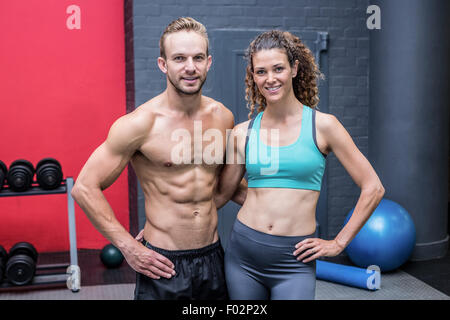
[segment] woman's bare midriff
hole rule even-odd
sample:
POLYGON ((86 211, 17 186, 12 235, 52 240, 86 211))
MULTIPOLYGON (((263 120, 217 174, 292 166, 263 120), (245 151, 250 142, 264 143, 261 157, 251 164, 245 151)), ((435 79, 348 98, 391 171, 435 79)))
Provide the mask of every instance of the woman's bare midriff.
POLYGON ((245 202, 237 215, 237 219, 249 227, 262 232, 275 235, 288 236, 299 236, 310 235, 314 233, 316 229, 316 207, 320 192, 312 190, 297 189, 275 188, 248 188, 247 197, 245 202))

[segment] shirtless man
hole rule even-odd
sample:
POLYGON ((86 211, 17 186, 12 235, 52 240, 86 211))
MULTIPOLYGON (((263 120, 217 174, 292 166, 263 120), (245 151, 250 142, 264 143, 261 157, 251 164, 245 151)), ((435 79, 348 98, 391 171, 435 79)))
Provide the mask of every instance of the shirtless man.
POLYGON ((220 133, 220 153, 225 153, 226 141, 226 130, 234 127, 233 113, 220 103, 201 94, 201 89, 212 61, 208 53, 208 40, 205 26, 191 18, 179 18, 168 25, 160 40, 161 55, 158 59, 158 67, 166 74, 167 86, 165 91, 117 120, 112 126, 105 142, 96 149, 81 170, 72 192, 74 198, 96 228, 121 251, 129 264, 137 273, 135 299, 228 299, 223 267, 223 252, 217 232, 217 211, 213 198, 214 191, 222 164, 209 162, 202 158, 202 150, 212 141, 195 141, 196 133, 201 127, 201 134, 210 129, 220 133), (133 166, 145 196, 146 221, 141 242, 137 241, 118 221, 102 192, 116 180, 130 161, 133 166), (193 139, 177 140, 175 132, 184 132, 193 139), (184 150, 183 161, 179 161, 179 150, 184 150))

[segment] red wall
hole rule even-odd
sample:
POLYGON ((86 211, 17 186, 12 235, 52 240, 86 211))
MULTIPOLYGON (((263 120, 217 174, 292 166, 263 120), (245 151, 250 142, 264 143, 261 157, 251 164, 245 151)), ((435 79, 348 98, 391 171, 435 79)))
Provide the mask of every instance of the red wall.
MULTIPOLYGON (((112 123, 126 111, 125 85, 125 64, 123 0, 29 0, 25 1, 3 1, 0 7, 0 113, 0 159, 8 165, 16 159, 23 158, 35 164, 44 157, 54 157, 61 162, 65 178, 70 176, 75 179, 89 156, 104 140, 112 123), (74 4, 80 7, 80 29, 69 30, 66 21, 72 14, 65 11, 74 4)), ((39 251, 63 251, 69 249, 67 198, 64 194, 39 196, 0 198, 0 244, 8 249, 17 241, 28 241, 34 244, 39 251)), ((125 170, 115 184, 104 192, 120 222, 128 229, 129 220, 127 173, 125 170)), ((108 242, 91 224, 81 209, 76 204, 77 243, 79 248, 100 248, 108 242)))

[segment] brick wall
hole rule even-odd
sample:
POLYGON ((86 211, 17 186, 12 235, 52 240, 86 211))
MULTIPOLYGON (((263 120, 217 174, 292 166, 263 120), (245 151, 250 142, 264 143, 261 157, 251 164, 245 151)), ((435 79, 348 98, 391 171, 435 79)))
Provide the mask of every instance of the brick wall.
MULTIPOLYGON (((126 111, 131 112, 137 106, 135 103, 135 72, 134 51, 134 35, 133 31, 134 27, 133 8, 133 0, 125 0, 124 3, 125 46, 126 77, 126 111)), ((138 212, 138 181, 132 165, 128 165, 129 203, 129 207, 130 217, 129 221, 130 231, 131 234, 137 234, 139 229, 138 212)))
MULTIPOLYGON (((191 16, 204 24, 208 29, 219 28, 257 28, 268 29, 273 28, 321 31, 329 32, 328 60, 329 64, 329 101, 328 112, 336 116, 350 133, 359 149, 367 156, 368 152, 369 66, 369 31, 366 27, 368 0, 190 0, 133 0, 132 39, 126 39, 132 42, 134 51, 134 103, 136 107, 163 91, 165 87, 165 79, 155 63, 159 53, 158 45, 160 36, 167 24, 181 16, 191 16)), ((333 154, 328 159, 328 237, 332 239, 339 231, 346 215, 356 203, 360 190, 333 154)), ((141 205, 139 222, 141 227, 143 222, 143 198, 140 191, 139 201, 141 205)))

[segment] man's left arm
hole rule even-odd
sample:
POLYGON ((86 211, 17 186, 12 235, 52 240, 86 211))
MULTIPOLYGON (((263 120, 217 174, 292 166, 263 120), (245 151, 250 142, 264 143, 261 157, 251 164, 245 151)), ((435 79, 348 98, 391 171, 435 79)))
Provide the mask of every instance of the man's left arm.
POLYGON ((232 197, 231 200, 236 203, 242 206, 245 201, 247 195, 247 191, 248 185, 247 180, 244 178, 243 177, 238 187, 232 197))

